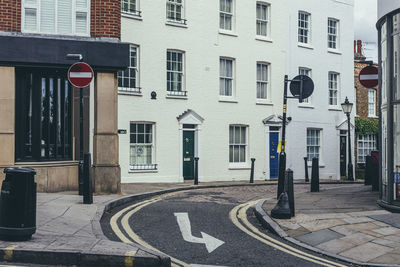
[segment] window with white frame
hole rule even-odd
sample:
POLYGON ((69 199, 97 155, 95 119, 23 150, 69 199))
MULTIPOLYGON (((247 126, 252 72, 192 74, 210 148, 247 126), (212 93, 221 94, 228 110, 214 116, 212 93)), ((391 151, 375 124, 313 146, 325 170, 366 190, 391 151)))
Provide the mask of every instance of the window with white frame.
POLYGON ((90 13, 89 15, 90 4, 90 0, 22 0, 22 31, 26 32, 50 34, 81 35, 88 36, 90 31, 90 13))
POLYGON ((369 88, 368 91, 368 116, 371 117, 376 117, 376 90, 371 88, 369 88))
POLYGON ((167 92, 169 95, 186 96, 186 92, 184 89, 184 78, 183 80, 184 72, 184 68, 183 64, 184 60, 184 53, 180 51, 168 50, 167 53, 167 92))
POLYGON ((337 19, 329 18, 328 19, 328 30, 327 28, 328 34, 328 48, 334 49, 338 49, 338 36, 339 22, 337 19))
POLYGON ((154 123, 136 122, 131 122, 130 125, 130 170, 149 170, 156 169, 156 164, 154 164, 154 123))
POLYGON ((267 37, 269 34, 269 5, 265 3, 259 2, 257 2, 256 11, 256 34, 259 36, 267 37))
POLYGON ((139 6, 139 0, 122 0, 121 5, 121 10, 123 14, 125 14, 137 16, 141 16, 141 12, 139 6))
POLYGON ((186 24, 186 20, 184 18, 184 10, 183 3, 184 5, 184 0, 167 0, 167 19, 170 21, 186 24))
POLYGON ((311 34, 311 30, 310 25, 311 14, 307 13, 308 12, 299 11, 298 14, 298 42, 301 43, 309 44, 311 42, 310 38, 311 34))
POLYGON ((137 85, 139 84, 138 79, 138 72, 139 74, 138 65, 138 47, 133 45, 130 45, 130 55, 129 53, 130 64, 128 68, 122 71, 119 71, 117 76, 118 78, 118 88, 119 92, 136 93, 141 93, 141 88, 137 85))
POLYGON ((261 99, 265 100, 268 99, 269 77, 268 78, 269 69, 268 71, 269 65, 270 64, 261 62, 257 62, 257 99, 261 99))
POLYGON ((369 155, 370 155, 371 151, 377 150, 376 149, 376 135, 374 134, 368 134, 366 135, 358 135, 357 146, 357 162, 360 163, 365 163, 366 161, 365 157, 369 155))
POLYGON ((234 88, 234 75, 233 77, 234 69, 233 71, 234 65, 234 61, 233 59, 225 58, 220 58, 220 96, 228 96, 232 97, 233 96, 234 88))
POLYGON ((225 30, 232 31, 233 29, 233 24, 234 8, 233 4, 234 5, 233 1, 235 0, 220 0, 220 29, 225 30))
MULTIPOLYGON (((299 67, 299 75, 305 75, 311 78, 311 69, 303 67, 299 67)), ((310 103, 310 99, 309 98, 305 98, 304 100, 303 98, 303 103, 310 103)))
POLYGON ((329 94, 329 105, 334 105, 334 106, 338 105, 339 86, 339 74, 334 72, 329 72, 328 76, 329 94))
POLYGON ((307 129, 307 159, 308 161, 312 161, 313 158, 320 158, 320 138, 321 130, 315 129, 307 129))
POLYGON ((247 137, 248 126, 240 125, 230 125, 229 130, 229 162, 232 163, 245 163, 247 160, 247 148, 248 144, 247 137))

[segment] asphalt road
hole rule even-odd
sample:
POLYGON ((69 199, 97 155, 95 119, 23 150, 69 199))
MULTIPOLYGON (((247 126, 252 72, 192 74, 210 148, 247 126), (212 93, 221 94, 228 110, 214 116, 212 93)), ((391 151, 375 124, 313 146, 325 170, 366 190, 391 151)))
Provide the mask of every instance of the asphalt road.
MULTIPOLYGON (((300 252, 292 252, 297 250, 305 251, 300 248, 286 249, 285 244, 293 247, 261 227, 254 215, 254 211, 251 207, 255 200, 275 196, 275 186, 258 186, 254 187, 236 187, 195 190, 171 194, 143 202, 130 204, 115 210, 103 218, 102 224, 103 230, 108 238, 118 241, 125 238, 142 244, 147 247, 158 250, 172 257, 174 264, 181 265, 189 264, 193 266, 266 266, 341 266, 346 265, 325 257, 308 252, 304 255, 300 252), (114 230, 110 227, 110 222, 115 224, 114 230)), ((296 185, 296 192, 308 190, 308 186, 296 185)))

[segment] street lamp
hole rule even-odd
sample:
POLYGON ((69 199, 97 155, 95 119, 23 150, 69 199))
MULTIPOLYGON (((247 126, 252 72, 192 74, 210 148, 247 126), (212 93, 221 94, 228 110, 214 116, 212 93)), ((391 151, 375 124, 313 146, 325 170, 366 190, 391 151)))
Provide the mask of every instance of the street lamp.
POLYGON ((348 154, 349 158, 348 163, 348 180, 353 180, 353 168, 351 154, 351 146, 350 127, 350 114, 352 110, 353 104, 352 102, 351 104, 346 96, 345 101, 345 102, 341 104, 343 111, 346 115, 347 116, 348 128, 348 154))

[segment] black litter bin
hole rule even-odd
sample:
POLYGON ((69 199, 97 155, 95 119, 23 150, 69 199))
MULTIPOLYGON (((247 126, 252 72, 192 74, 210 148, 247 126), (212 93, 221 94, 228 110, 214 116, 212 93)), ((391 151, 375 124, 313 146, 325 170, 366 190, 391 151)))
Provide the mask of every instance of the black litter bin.
POLYGON ((36 173, 34 169, 22 167, 18 167, 14 168, 6 168, 4 171, 6 177, 2 184, 0 199, 0 239, 5 240, 29 240, 36 230, 36 184, 34 181, 34 177, 36 173))

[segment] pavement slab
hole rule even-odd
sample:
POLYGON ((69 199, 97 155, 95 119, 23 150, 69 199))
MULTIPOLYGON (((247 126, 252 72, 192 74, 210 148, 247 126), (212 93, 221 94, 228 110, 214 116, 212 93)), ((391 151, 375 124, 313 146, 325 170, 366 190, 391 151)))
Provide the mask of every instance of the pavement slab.
POLYGON ((376 258, 392 251, 393 249, 388 247, 377 244, 370 242, 363 244, 356 247, 354 247, 343 252, 339 254, 339 255, 350 258, 360 261, 364 262, 368 262, 376 258))
POLYGON ((298 236, 295 238, 305 243, 310 245, 315 246, 321 243, 327 242, 333 239, 337 239, 342 237, 344 236, 334 231, 327 229, 323 230, 322 230, 309 233, 304 235, 298 236))

